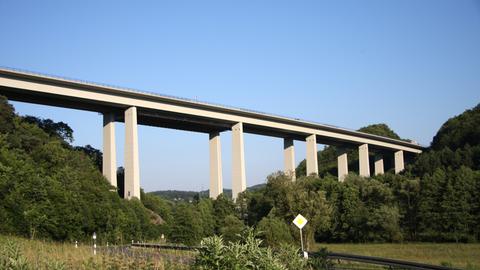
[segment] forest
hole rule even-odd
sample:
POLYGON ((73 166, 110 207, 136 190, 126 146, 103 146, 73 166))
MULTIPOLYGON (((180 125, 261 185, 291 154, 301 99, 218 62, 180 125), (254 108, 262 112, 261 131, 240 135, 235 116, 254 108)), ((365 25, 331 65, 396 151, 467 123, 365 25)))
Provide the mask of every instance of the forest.
MULTIPOLYGON (((383 175, 366 178, 351 173, 343 183, 336 178, 336 149, 329 146, 318 152, 319 176, 305 176, 305 165, 302 161, 297 168, 297 180, 293 181, 280 172, 274 172, 268 178, 265 185, 243 192, 236 202, 223 195, 214 200, 195 195, 191 200, 173 201, 142 191, 140 200, 123 200, 101 174, 101 152, 91 146, 77 147, 72 146, 73 130, 65 123, 28 116, 18 116, 5 97, 0 97, 0 233, 38 239, 49 239, 59 241, 87 241, 95 231, 100 242, 128 243, 132 240, 157 241, 164 235, 168 242, 197 246, 204 237, 221 234, 226 242, 235 240, 246 230, 254 229, 263 240, 265 245, 274 246, 298 241, 298 230, 290 223, 299 212, 310 221, 304 232, 308 249, 316 242, 347 243, 420 241, 437 242, 478 242, 480 238, 480 137, 480 105, 448 120, 441 127, 424 153, 410 160, 404 172, 396 175, 390 170, 383 175)), ((386 124, 375 124, 359 130, 365 132, 400 139, 386 124)), ((355 171, 359 153, 353 150, 349 154, 350 170, 355 171)))

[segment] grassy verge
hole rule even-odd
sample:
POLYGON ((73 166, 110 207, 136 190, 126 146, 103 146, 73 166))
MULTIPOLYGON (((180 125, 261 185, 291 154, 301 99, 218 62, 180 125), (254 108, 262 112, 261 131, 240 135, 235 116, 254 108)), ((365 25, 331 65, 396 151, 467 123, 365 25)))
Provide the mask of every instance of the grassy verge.
POLYGON ((89 245, 79 245, 77 249, 73 243, 60 243, 36 240, 30 240, 16 237, 4 236, 0 236, 0 268, 5 267, 1 265, 3 261, 13 261, 16 266, 11 269, 161 269, 188 269, 188 265, 193 259, 193 252, 180 251, 150 250, 125 248, 119 247, 99 247, 96 255, 93 254, 93 248, 89 245))
POLYGON ((404 260, 437 265, 446 265, 466 269, 480 269, 480 244, 464 244, 444 243, 440 244, 434 243, 404 243, 400 244, 317 244, 315 247, 316 251, 322 247, 326 247, 329 251, 378 257, 404 260))
MULTIPOLYGON (((27 268, 12 268, 16 269, 140 269, 188 269, 195 255, 192 251, 160 250, 114 247, 99 247, 98 255, 94 255, 91 245, 79 245, 77 249, 73 243, 62 243, 27 239, 0 235, 0 269, 2 260, 1 256, 16 253, 6 250, 16 247, 20 259, 18 263, 24 263, 27 268)), ((405 243, 403 244, 316 244, 315 249, 326 247, 329 251, 397 259, 439 265, 446 265, 466 269, 480 269, 480 244, 445 244, 423 243, 405 243)))

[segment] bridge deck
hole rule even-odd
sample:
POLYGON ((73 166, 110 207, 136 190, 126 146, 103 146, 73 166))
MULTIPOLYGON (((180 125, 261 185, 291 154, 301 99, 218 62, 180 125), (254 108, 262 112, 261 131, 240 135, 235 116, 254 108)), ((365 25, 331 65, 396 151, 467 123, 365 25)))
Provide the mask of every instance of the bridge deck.
POLYGON ((235 123, 242 122, 244 126, 244 132, 256 134, 304 141, 306 137, 312 134, 316 135, 318 143, 353 147, 363 144, 369 144, 371 148, 379 150, 396 151, 401 150, 412 153, 420 153, 424 148, 417 144, 364 133, 328 125, 310 122, 258 112, 166 96, 102 85, 7 69, 0 69, 0 93, 12 100, 98 112, 103 113, 116 112, 116 121, 124 121, 123 112, 129 107, 134 106, 138 108, 138 124, 208 133, 230 130, 235 123))

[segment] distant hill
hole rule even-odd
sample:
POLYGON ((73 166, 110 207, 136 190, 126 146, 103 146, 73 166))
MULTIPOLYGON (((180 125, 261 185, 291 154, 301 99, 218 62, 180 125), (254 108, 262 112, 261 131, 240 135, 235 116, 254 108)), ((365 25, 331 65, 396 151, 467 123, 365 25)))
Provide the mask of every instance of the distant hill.
MULTIPOLYGON (((158 191, 149 192, 149 194, 155 195, 167 200, 172 201, 184 201, 188 202, 193 201, 196 197, 205 198, 209 198, 209 190, 199 191, 201 192, 191 191, 168 190, 164 190, 158 191)), ((250 191, 265 187, 265 184, 259 184, 246 188, 250 191)), ((232 197, 232 189, 224 189, 223 192, 228 198, 232 197)))
POLYGON ((430 147, 423 154, 418 157, 416 162, 412 169, 415 175, 433 174, 440 167, 456 170, 462 167, 467 167, 476 170, 480 170, 480 104, 475 107, 466 111, 461 114, 451 118, 443 124, 433 139, 430 147))
POLYGON ((433 139, 431 146, 432 149, 439 150, 447 147, 453 150, 456 149, 468 146, 472 147, 480 145, 480 103, 472 109, 468 110, 457 116, 451 118, 443 124, 433 139))
MULTIPOLYGON (((338 151, 337 147, 333 146, 325 146, 324 149, 318 151, 318 160, 319 176, 324 177, 329 174, 332 175, 337 175, 337 170, 338 162, 337 164, 338 151)), ((361 128, 357 131, 370 134, 377 135, 399 140, 409 141, 411 140, 403 139, 396 133, 386 124, 382 123, 378 124, 374 124, 361 128)), ((351 149, 347 151, 349 163, 348 166, 351 171, 358 171, 358 149, 351 149)), ((301 161, 296 169, 297 176, 306 176, 306 161, 305 159, 301 161)), ((391 157, 384 157, 385 167, 392 167, 393 162, 391 157)), ((372 158, 370 166, 372 168, 374 167, 373 160, 372 158)))

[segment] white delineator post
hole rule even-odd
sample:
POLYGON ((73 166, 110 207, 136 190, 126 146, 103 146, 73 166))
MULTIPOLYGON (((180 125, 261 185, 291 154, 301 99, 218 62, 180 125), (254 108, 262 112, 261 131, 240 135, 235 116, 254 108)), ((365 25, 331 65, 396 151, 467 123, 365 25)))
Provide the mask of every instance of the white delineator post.
POLYGON ((316 136, 317 135, 313 134, 306 138, 306 172, 307 176, 314 174, 314 175, 318 175, 318 166, 317 147, 316 136))
POLYGON ((341 182, 343 182, 348 174, 348 156, 346 151, 341 151, 337 158, 337 160, 338 166, 337 164, 338 170, 338 180, 341 182))
POLYGON ((104 177, 105 176, 112 186, 117 187, 117 174, 116 155, 115 132, 115 115, 112 113, 105 113, 103 116, 103 164, 102 169, 104 177))
POLYGON ((368 144, 364 144, 359 146, 359 175, 365 177, 370 177, 370 170, 369 155, 368 144))
POLYGON ((215 199, 221 194, 223 193, 222 165, 221 154, 221 149, 220 132, 209 133, 209 140, 210 162, 210 189, 209 194, 210 198, 215 199))
POLYGON ((374 167, 375 175, 383 175, 384 173, 384 160, 382 155, 377 155, 375 156, 375 160, 374 167))
POLYGON ((292 181, 296 181, 295 164, 295 157, 294 144, 293 139, 284 139, 284 172, 287 176, 291 177, 292 181))
POLYGON ((140 199, 140 183, 139 162, 138 139, 137 116, 137 107, 129 107, 125 112, 125 175, 124 194, 124 198, 127 199, 135 198, 140 199))
POLYGON ((245 167, 244 150, 243 127, 243 123, 236 123, 232 128, 232 196, 233 200, 237 200, 238 194, 246 190, 246 180, 245 167))
POLYGON ((404 160, 404 155, 403 151, 399 150, 401 151, 396 151, 394 155, 395 171, 396 175, 405 169, 404 160))
POLYGON ((94 244, 93 247, 93 254, 96 255, 96 233, 94 232, 92 237, 93 239, 94 244))

